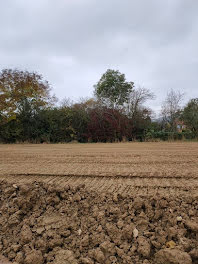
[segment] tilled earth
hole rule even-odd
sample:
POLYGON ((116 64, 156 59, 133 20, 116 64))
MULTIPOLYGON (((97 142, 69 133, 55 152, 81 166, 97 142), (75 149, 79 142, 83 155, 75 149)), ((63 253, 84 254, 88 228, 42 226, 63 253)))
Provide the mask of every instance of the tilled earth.
POLYGON ((119 144, 68 144, 46 145, 0 145, 0 188, 1 192, 0 215, 0 252, 12 262, 27 264, 36 263, 71 264, 80 263, 91 264, 95 263, 118 264, 126 263, 149 264, 179 264, 198 263, 198 143, 121 143, 119 144))
POLYGON ((151 195, 159 193, 163 195, 179 195, 184 196, 188 195, 190 189, 190 195, 196 195, 198 188, 198 143, 117 143, 115 144, 67 144, 45 145, 0 145, 0 178, 12 182, 28 183, 36 180, 51 184, 58 183, 62 185, 67 184, 73 185, 84 184, 92 190, 103 192, 111 192, 145 194, 151 195))
POLYGON ((113 264, 131 263, 140 264, 187 264, 198 263, 198 197, 182 197, 142 196, 133 194, 101 193, 89 190, 84 186, 57 186, 44 183, 18 184, 10 184, 1 181, 0 188, 1 192, 0 225, 0 232, 1 236, 0 245, 1 253, 11 261, 20 264, 41 264, 45 263, 60 264, 92 264, 96 263, 113 264))

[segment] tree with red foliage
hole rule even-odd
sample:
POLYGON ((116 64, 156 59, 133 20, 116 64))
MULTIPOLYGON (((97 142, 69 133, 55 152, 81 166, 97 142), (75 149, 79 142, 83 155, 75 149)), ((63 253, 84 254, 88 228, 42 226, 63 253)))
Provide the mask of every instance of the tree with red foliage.
POLYGON ((123 137, 131 138, 132 127, 131 123, 127 116, 121 113, 120 111, 113 109, 105 107, 98 107, 96 108, 90 109, 89 113, 88 134, 89 140, 93 141, 94 142, 109 142, 122 141, 123 137))

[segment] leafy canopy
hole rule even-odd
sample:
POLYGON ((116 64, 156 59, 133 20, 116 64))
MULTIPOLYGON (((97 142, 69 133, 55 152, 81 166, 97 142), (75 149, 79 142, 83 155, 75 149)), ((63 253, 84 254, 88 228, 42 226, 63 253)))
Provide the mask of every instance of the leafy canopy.
POLYGON ((27 71, 20 71, 16 69, 15 70, 9 69, 5 69, 0 72, 0 113, 9 118, 10 119, 15 119, 17 114, 21 109, 25 105, 30 104, 32 108, 40 107, 44 107, 49 102, 50 98, 50 86, 48 82, 43 80, 43 77, 37 73, 33 72, 31 73, 27 71))
POLYGON ((194 98, 196 99, 191 99, 190 101, 184 109, 183 113, 182 118, 186 125, 198 136, 198 98, 194 98))
POLYGON ((118 70, 114 70, 108 69, 102 76, 98 83, 94 86, 95 90, 95 93, 96 97, 104 103, 111 107, 115 108, 121 106, 126 102, 131 91, 133 90, 134 84, 133 82, 127 82, 124 74, 121 74, 118 70))

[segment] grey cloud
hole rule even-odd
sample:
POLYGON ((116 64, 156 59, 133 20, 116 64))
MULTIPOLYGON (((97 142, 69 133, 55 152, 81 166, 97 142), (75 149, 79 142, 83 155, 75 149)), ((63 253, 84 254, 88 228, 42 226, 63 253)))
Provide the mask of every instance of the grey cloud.
POLYGON ((11 67, 17 67, 40 71, 52 84, 55 92, 59 98, 67 97, 92 96, 93 86, 98 80, 103 72, 108 68, 118 69, 126 74, 127 79, 149 88, 155 92, 158 100, 153 105, 154 109, 159 110, 160 103, 169 88, 184 89, 187 93, 186 100, 192 97, 198 96, 196 71, 198 64, 197 44, 198 40, 198 19, 197 14, 198 2, 193 0, 169 0, 165 1, 151 0, 138 0, 134 1, 128 0, 63 0, 57 1, 37 0, 33 1, 19 0, 9 0, 0 2, 0 68, 11 67))

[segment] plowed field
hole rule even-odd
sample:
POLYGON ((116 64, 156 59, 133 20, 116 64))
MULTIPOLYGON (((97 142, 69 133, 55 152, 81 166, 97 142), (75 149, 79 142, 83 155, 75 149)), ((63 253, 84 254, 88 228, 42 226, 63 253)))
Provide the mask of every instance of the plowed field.
POLYGON ((0 253, 12 263, 19 264, 60 264, 64 263, 75 264, 198 264, 198 143, 119 143, 115 144, 71 144, 43 145, 0 145, 0 253))
POLYGON ((81 144, 31 145, 0 145, 0 178, 12 182, 23 182, 42 181, 48 183, 55 183, 63 186, 68 184, 73 185, 85 184, 89 189, 102 192, 104 191, 130 194, 132 193, 146 195, 161 194, 165 196, 176 195, 182 196, 189 195, 189 190, 192 196, 198 192, 198 143, 117 143, 115 144, 81 144))

